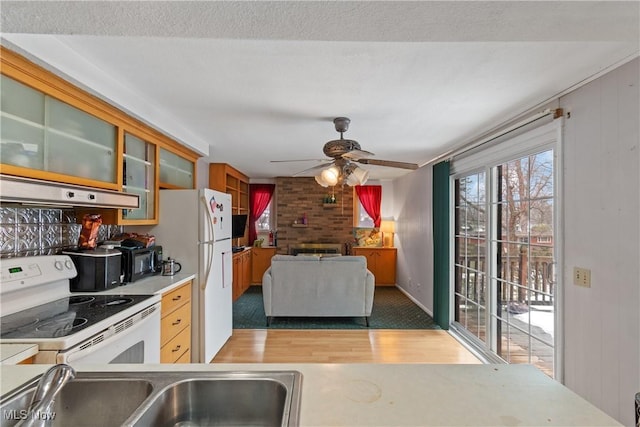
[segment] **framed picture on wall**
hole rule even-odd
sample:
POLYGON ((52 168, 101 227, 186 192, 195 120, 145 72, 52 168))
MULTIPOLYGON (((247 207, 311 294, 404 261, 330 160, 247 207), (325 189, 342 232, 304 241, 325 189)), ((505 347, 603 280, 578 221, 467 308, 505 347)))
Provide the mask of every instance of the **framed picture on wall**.
POLYGON ((382 247, 383 245, 382 234, 379 228, 354 227, 353 232, 356 244, 356 246, 365 247, 382 247))

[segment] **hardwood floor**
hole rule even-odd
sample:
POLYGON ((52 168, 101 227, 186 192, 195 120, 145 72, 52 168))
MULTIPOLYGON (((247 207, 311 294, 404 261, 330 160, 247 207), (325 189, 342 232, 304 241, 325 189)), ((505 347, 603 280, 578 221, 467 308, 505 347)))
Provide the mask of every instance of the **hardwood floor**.
POLYGON ((450 364, 477 364, 481 363, 476 357, 445 331, 439 330, 334 330, 234 329, 230 339, 212 361, 212 363, 427 363, 450 364))

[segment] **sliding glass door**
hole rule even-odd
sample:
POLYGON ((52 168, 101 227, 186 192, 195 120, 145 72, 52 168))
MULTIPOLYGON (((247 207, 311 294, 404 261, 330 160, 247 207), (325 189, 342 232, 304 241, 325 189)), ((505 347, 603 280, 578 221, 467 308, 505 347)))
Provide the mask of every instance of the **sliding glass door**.
POLYGON ((491 201, 491 211, 495 213, 493 222, 491 242, 493 267, 491 271, 492 292, 494 299, 491 322, 495 338, 492 344, 494 352, 509 363, 531 363, 553 377, 554 317, 554 212, 553 151, 549 150, 510 161, 491 168, 494 185, 491 201))
POLYGON ((452 328, 470 344, 491 359, 499 358, 509 363, 532 363, 553 378, 556 374, 554 366, 557 285, 555 281, 556 239, 556 178, 554 144, 543 138, 544 143, 537 146, 531 143, 519 155, 515 150, 507 156, 498 150, 479 158, 484 165, 480 167, 468 161, 463 164, 468 171, 454 170, 452 185, 453 236, 454 240, 452 280, 452 328))
POLYGON ((487 228, 486 172, 478 172, 455 180, 454 190, 455 194, 455 246, 454 275, 455 279, 454 304, 454 320, 481 342, 485 342, 487 325, 486 321, 488 289, 486 256, 487 250, 487 228))

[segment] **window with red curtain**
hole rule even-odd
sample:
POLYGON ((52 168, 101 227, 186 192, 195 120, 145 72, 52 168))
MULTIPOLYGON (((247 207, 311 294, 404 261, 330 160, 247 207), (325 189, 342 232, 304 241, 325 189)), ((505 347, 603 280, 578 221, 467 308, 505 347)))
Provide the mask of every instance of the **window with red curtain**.
POLYGON ((270 203, 275 188, 275 184, 250 184, 249 189, 250 217, 249 215, 249 244, 253 244, 257 237, 256 222, 270 203))
POLYGON ((356 186, 355 189, 360 202, 367 213, 372 218, 375 227, 380 227, 381 221, 381 209, 382 187, 379 185, 369 185, 365 186, 356 186))

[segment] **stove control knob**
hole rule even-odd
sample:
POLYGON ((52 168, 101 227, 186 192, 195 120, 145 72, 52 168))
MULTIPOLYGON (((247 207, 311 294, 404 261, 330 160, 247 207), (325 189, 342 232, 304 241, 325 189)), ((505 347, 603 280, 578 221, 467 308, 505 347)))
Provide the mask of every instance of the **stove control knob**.
POLYGON ((63 266, 62 262, 58 260, 54 262, 54 267, 58 270, 63 270, 63 266))
POLYGON ((71 270, 73 268, 73 264, 71 260, 66 260, 65 262, 65 266, 66 268, 71 270))

